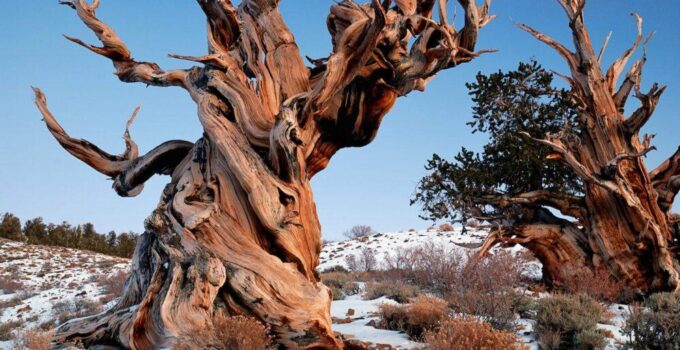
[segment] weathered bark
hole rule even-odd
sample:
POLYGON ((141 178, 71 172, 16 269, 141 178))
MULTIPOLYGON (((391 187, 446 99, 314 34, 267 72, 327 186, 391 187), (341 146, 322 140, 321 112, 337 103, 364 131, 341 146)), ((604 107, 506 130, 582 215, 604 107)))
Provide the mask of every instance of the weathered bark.
POLYGON ((314 68, 304 66, 293 37, 279 13, 276 0, 243 0, 237 8, 227 0, 197 0, 207 17, 209 53, 201 57, 171 56, 204 64, 187 70, 165 71, 153 63, 135 61, 119 37, 94 15, 99 3, 75 0, 63 2, 75 9, 83 22, 96 34, 103 47, 90 46, 77 39, 69 39, 111 60, 121 81, 160 86, 177 86, 186 90, 198 106, 198 117, 205 134, 197 142, 168 141, 141 157, 127 130, 125 136, 127 151, 119 157, 108 154, 87 141, 70 138, 48 111, 44 95, 36 88, 36 102, 50 131, 65 149, 101 173, 113 177, 115 190, 124 197, 139 194, 145 181, 155 173, 172 175, 158 206, 145 223, 146 229, 133 257, 132 272, 120 302, 113 309, 93 317, 72 321, 58 328, 56 339, 59 343, 79 341, 88 346, 100 344, 139 349, 151 349, 170 345, 174 338, 207 327, 215 310, 256 317, 271 327, 277 342, 284 348, 342 349, 342 344, 332 333, 329 311, 332 298, 329 289, 320 282, 316 271, 321 245, 320 227, 310 185, 311 176, 325 168, 333 154, 342 147, 363 146, 373 140, 383 118, 398 98, 424 86, 439 71, 467 62, 481 53, 473 51, 479 29, 491 20, 488 3, 478 8, 472 0, 458 0, 465 12, 465 25, 460 31, 449 24, 444 13, 438 23, 431 18, 435 1, 399 0, 394 7, 387 1, 360 5, 346 0, 332 6, 328 21, 334 49, 327 59, 313 60, 314 68))
POLYGON ((615 277, 627 282, 628 286, 647 292, 662 290, 680 291, 680 271, 677 230, 670 228, 674 221, 670 212, 674 198, 680 188, 680 151, 649 174, 642 157, 655 148, 649 145, 652 137, 645 135, 641 141, 638 132, 651 116, 664 89, 654 84, 647 94, 640 91, 642 70, 646 57, 633 64, 621 86, 617 90, 617 80, 633 53, 643 41, 640 16, 634 14, 638 27, 638 34, 632 48, 626 51, 603 73, 600 62, 605 43, 599 54, 595 53, 582 17, 585 0, 559 0, 568 17, 573 36, 575 53, 553 39, 525 25, 518 26, 556 50, 566 60, 571 72, 571 76, 563 76, 572 87, 574 97, 580 105, 579 125, 581 130, 578 134, 567 129, 557 135, 548 135, 546 139, 535 140, 550 147, 556 152, 548 158, 564 162, 584 181, 583 197, 566 205, 562 198, 519 196, 514 202, 529 208, 539 206, 550 207, 576 219, 580 227, 573 225, 562 225, 553 231, 542 229, 540 234, 526 231, 524 223, 519 222, 518 229, 494 234, 505 238, 489 237, 485 251, 496 242, 510 239, 509 235, 517 234, 515 241, 528 247, 541 259, 550 278, 558 277, 561 267, 576 263, 595 267, 606 266, 615 277), (628 119, 623 114, 625 102, 633 90, 642 104, 628 119), (549 244, 554 244, 553 252, 544 252, 549 244), (557 251, 570 252, 562 255, 557 251), (566 249, 577 246, 581 249, 566 249), (587 246, 582 245, 585 238, 587 246), (582 243, 574 245, 575 240, 582 243))

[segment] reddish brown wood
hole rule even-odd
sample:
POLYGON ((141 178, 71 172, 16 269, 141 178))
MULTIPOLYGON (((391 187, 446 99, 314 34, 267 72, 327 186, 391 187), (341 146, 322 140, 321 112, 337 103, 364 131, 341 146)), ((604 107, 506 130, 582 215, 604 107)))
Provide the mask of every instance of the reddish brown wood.
POLYGON ((145 180, 155 173, 172 175, 158 206, 145 222, 146 228, 132 262, 132 272, 121 301, 113 309, 93 317, 71 321, 57 329, 56 340, 61 343, 79 341, 85 345, 110 344, 137 349, 151 349, 170 345, 174 337, 207 327, 215 310, 224 310, 229 314, 254 316, 270 326, 279 345, 292 349, 340 349, 342 344, 331 331, 329 310, 332 297, 316 273, 321 245, 320 227, 310 185, 311 177, 326 167, 332 155, 341 148, 366 145, 374 138, 383 118, 399 97, 423 88, 437 72, 469 61, 485 51, 473 51, 479 29, 490 21, 489 2, 478 8, 472 0, 458 0, 465 12, 465 26, 458 31, 443 15, 438 22, 431 17, 436 0, 398 0, 393 7, 389 0, 360 4, 344 0, 332 6, 327 21, 334 48, 329 57, 312 61, 313 68, 305 67, 293 37, 279 13, 277 0, 242 0, 238 7, 227 0, 197 0, 208 21, 208 55, 197 57, 175 55, 171 57, 202 63, 201 67, 166 72, 154 63, 136 61, 116 33, 94 15, 99 1, 72 0, 66 2, 103 43, 99 48, 73 38, 68 39, 110 59, 120 80, 156 86, 175 86, 185 89, 198 106, 198 117, 205 135, 196 142, 168 141, 141 157, 126 131, 127 152, 120 156, 112 156, 88 142, 71 138, 48 111, 44 95, 36 88, 36 101, 52 134, 67 151, 115 181, 113 186, 120 195, 133 196, 139 193, 145 180))
POLYGON ((548 278, 557 278, 562 267, 578 264, 608 268, 614 276, 627 282, 629 286, 644 292, 663 290, 680 291, 680 271, 678 239, 680 232, 671 225, 678 220, 670 211, 675 196, 680 188, 680 151, 652 172, 648 172, 642 157, 654 147, 650 145, 652 136, 645 135, 641 140, 639 134, 641 127, 649 120, 665 88, 654 84, 646 94, 640 90, 641 76, 646 57, 633 64, 620 86, 616 82, 635 50, 646 43, 642 35, 642 19, 636 14, 638 34, 631 49, 624 52, 606 71, 602 69, 601 58, 606 42, 598 54, 594 50, 582 16, 585 0, 559 0, 568 17, 575 48, 573 52, 553 39, 525 25, 518 26, 557 51, 568 64, 571 74, 563 77, 570 85, 581 110, 579 117, 581 132, 576 134, 565 128, 560 134, 536 141, 551 147, 556 152, 548 158, 563 161, 584 181, 584 198, 554 198, 548 193, 528 194, 505 200, 514 203, 548 206, 576 219, 576 223, 547 224, 541 220, 520 224, 514 229, 496 232, 487 241, 483 253, 499 241, 523 244, 533 251, 543 264, 548 278), (633 92, 642 104, 629 118, 624 115, 624 106, 629 95, 633 92))

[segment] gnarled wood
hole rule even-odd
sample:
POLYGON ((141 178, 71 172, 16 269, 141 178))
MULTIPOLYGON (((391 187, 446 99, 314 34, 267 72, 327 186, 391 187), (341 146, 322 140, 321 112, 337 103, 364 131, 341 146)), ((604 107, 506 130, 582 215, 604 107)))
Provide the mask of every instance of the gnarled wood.
POLYGON ((536 141, 552 148, 555 153, 548 158, 566 163, 583 181, 583 197, 566 207, 546 195, 527 194, 508 199, 500 198, 482 199, 489 203, 496 203, 500 200, 521 206, 526 210, 536 210, 537 205, 554 208, 577 219, 579 226, 569 223, 557 226, 548 226, 541 220, 527 223, 520 219, 513 228, 496 232, 487 242, 485 250, 497 242, 508 241, 525 245, 542 261, 548 278, 556 278, 566 262, 597 267, 606 266, 616 278, 626 281, 629 286, 644 292, 663 290, 680 291, 680 263, 677 244, 677 229, 671 229, 676 217, 669 212, 676 194, 680 188, 680 151, 649 174, 642 158, 655 147, 650 145, 652 137, 646 135, 640 140, 639 131, 650 118, 665 88, 654 84, 647 93, 640 92, 641 76, 647 53, 632 66, 618 90, 617 80, 634 51, 648 40, 642 41, 642 19, 635 14, 638 32, 631 49, 627 50, 604 72, 601 66, 602 49, 596 54, 583 21, 584 0, 558 0, 567 14, 575 48, 571 51, 553 39, 525 25, 518 26, 554 49, 567 61, 571 75, 563 77, 570 83, 574 97, 580 105, 579 122, 580 132, 576 133, 566 128, 560 133, 536 141), (628 118, 623 115, 625 102, 632 91, 641 102, 641 107, 628 118))
POLYGON ((490 21, 488 2, 479 8, 472 0, 458 0, 465 12, 465 25, 461 30, 451 26, 443 13, 439 23, 431 18, 435 0, 384 1, 361 4, 346 0, 333 5, 327 21, 334 48, 329 57, 312 61, 314 68, 305 67, 294 39, 278 11, 277 0, 243 0, 237 7, 228 0, 197 0, 208 21, 208 54, 201 56, 170 55, 204 65, 184 70, 164 71, 154 63, 134 61, 130 51, 112 29, 95 16, 99 1, 72 0, 64 3, 75 9, 82 22, 93 31, 103 46, 99 48, 69 37, 69 39, 111 60, 120 80, 158 86, 179 86, 186 90, 198 106, 198 117, 205 135, 194 143, 170 140, 140 157, 127 131, 125 135, 127 150, 122 156, 112 156, 86 141, 73 139, 62 129, 47 108, 44 96, 36 89, 36 101, 50 131, 65 149, 98 171, 114 178, 114 187, 121 196, 136 195, 152 173, 172 175, 158 206, 145 223, 146 230, 133 258, 132 271, 121 300, 114 308, 100 315, 69 322, 57 329, 57 342, 79 341, 88 346, 100 344, 139 349, 153 349, 171 345, 174 338, 206 327, 217 310, 233 315, 250 315, 268 324, 282 348, 337 349, 344 347, 331 330, 330 310, 331 294, 316 274, 321 246, 321 234, 310 184, 313 175, 325 168, 333 154, 343 147, 363 146, 373 140, 383 118, 399 97, 420 89, 440 71, 469 61, 486 51, 474 52, 478 30, 490 21))

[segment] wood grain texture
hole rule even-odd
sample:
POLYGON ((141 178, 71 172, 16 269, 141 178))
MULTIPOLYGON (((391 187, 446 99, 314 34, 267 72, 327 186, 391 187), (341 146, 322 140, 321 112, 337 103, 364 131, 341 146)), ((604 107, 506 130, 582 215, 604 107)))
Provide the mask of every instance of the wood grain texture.
POLYGON ((202 66, 167 72, 154 63, 137 61, 116 33, 95 15, 100 1, 71 0, 62 2, 74 9, 85 25, 93 31, 103 46, 92 46, 75 38, 71 40, 112 61, 119 80, 157 86, 175 86, 186 90, 198 107, 198 118, 205 133, 197 142, 169 141, 140 156, 127 130, 125 136, 127 152, 120 156, 110 155, 87 141, 70 138, 49 111, 43 93, 36 88, 36 102, 56 140, 69 152, 98 171, 114 178, 114 188, 122 196, 138 195, 145 181, 154 174, 172 175, 157 207, 145 222, 145 231, 134 255, 131 274, 119 304, 102 314, 65 323, 57 330, 56 339, 61 344, 77 340, 86 346, 109 345, 135 349, 154 349, 170 345, 175 337, 206 327, 215 311, 223 310, 232 315, 250 315, 268 324, 281 347, 291 349, 340 349, 344 346, 331 329, 330 311, 331 291, 320 282, 316 269, 321 248, 321 230, 310 186, 311 177, 325 168, 333 155, 341 148, 363 146, 373 140, 384 117, 399 97, 423 88, 438 72, 472 60, 484 51, 474 51, 479 29, 491 20, 488 2, 478 7, 472 0, 458 0, 465 13, 465 25, 457 30, 446 18, 432 19, 435 0, 376 1, 361 5, 347 0, 332 5, 327 22, 334 50, 326 58, 310 59, 312 67, 305 66, 293 36, 280 15, 277 0, 242 0, 237 7, 227 0, 197 0, 207 19, 208 53, 202 56, 170 55, 202 66))
POLYGON ((577 221, 571 222, 555 218, 553 214, 529 215, 514 228, 494 232, 488 239, 482 254, 495 244, 502 242, 524 244, 542 261, 547 278, 558 278, 561 268, 580 263, 594 268, 605 267, 617 278, 644 293, 659 291, 680 291, 680 255, 678 221, 676 214, 670 212, 673 201, 680 187, 680 150, 653 171, 648 172, 643 158, 653 148, 650 135, 639 136, 640 129, 651 117, 665 87, 654 84, 647 93, 641 91, 642 70, 646 60, 646 52, 632 65, 619 87, 617 82, 633 52, 642 45, 643 49, 649 37, 643 41, 641 17, 633 13, 639 31, 631 48, 627 50, 606 69, 601 66, 602 53, 606 47, 606 41, 599 53, 595 52, 583 20, 584 0, 557 0, 566 13, 574 45, 573 51, 550 37, 522 24, 519 27, 556 50, 565 60, 570 70, 570 75, 561 75, 571 86, 573 95, 579 105, 579 133, 566 128, 559 133, 534 141, 549 146, 555 153, 547 158, 565 163, 584 182, 583 196, 576 198, 555 198, 548 193, 530 193, 511 198, 493 198, 488 201, 525 205, 531 209, 537 205, 551 208, 577 221), (640 107, 628 118, 624 114, 625 103, 632 92, 640 102, 640 107))

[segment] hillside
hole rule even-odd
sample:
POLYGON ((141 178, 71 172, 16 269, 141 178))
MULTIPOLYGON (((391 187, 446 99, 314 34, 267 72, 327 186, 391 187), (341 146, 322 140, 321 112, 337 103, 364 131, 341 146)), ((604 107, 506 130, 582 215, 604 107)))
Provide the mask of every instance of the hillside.
MULTIPOLYGON (((445 251, 464 256, 474 252, 483 242, 488 232, 478 229, 469 229, 464 235, 459 227, 449 231, 443 231, 432 227, 425 230, 416 230, 382 233, 377 233, 361 238, 343 241, 331 242, 325 244, 320 255, 319 271, 324 271, 336 266, 348 268, 347 257, 351 255, 359 256, 364 248, 369 249, 376 261, 377 268, 384 268, 387 257, 399 251, 403 251, 425 245, 432 244, 441 248, 445 251)), ((528 278, 541 279, 541 267, 539 262, 534 260, 527 263, 526 272, 528 278)), ((518 245, 510 248, 493 248, 497 249, 506 249, 517 255, 527 250, 518 245)))
POLYGON ((128 260, 126 259, 67 248, 32 245, 0 239, 0 288, 3 292, 0 296, 0 325, 0 348, 9 348, 10 344, 6 336, 11 330, 18 331, 22 329, 35 328, 49 329, 55 323, 70 318, 100 311, 110 303, 116 290, 122 287, 122 278, 128 267, 128 260))
MULTIPOLYGON (((32 245, 0 239, 0 290, 0 335, 5 335, 0 344, 0 349, 11 349, 12 343, 8 336, 25 329, 34 328, 47 329, 68 319, 98 312, 111 305, 114 295, 122 289, 124 275, 128 267, 129 260, 73 249, 32 245)), ((347 256, 360 254, 365 248, 376 258, 377 267, 384 267, 386 257, 400 250, 433 244, 464 256, 474 251, 481 243, 485 235, 484 231, 472 231, 464 235, 458 230, 448 231, 426 230, 375 234, 358 239, 326 243, 321 254, 320 272, 335 266, 347 266, 347 256)), ((386 349, 412 349, 419 345, 400 332, 375 328, 379 304, 395 302, 384 296, 371 300, 365 296, 366 283, 359 282, 359 293, 332 302, 331 313, 334 320, 333 329, 347 338, 361 340, 386 349)), ((533 320, 517 319, 517 332, 533 349, 537 348, 532 329, 533 320)), ((525 267, 525 277, 533 279, 541 278, 540 263, 530 260, 525 267)), ((507 249, 515 254, 523 254, 523 247, 499 248, 507 249)), ((621 314, 622 307, 612 306, 613 314, 621 314)), ((598 327, 609 327, 617 334, 619 326, 602 325, 598 327)))

